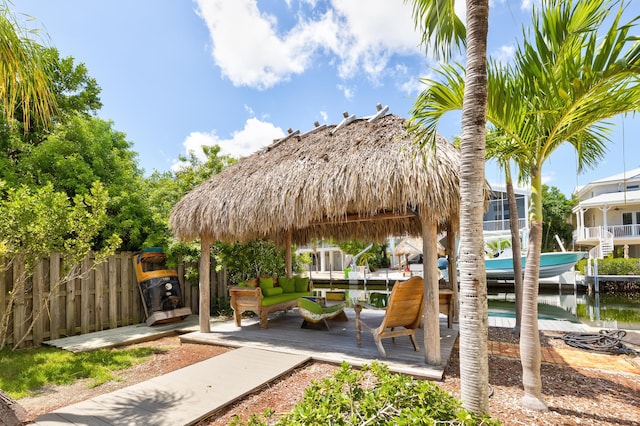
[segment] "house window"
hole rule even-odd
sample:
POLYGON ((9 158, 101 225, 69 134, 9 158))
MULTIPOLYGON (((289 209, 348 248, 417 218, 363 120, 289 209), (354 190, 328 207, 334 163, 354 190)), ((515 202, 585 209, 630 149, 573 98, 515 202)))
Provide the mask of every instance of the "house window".
POLYGON ((622 221, 623 225, 635 225, 640 224, 640 212, 624 212, 626 213, 622 213, 622 221))
POLYGON ((635 236, 640 235, 640 212, 623 212, 622 215, 622 224, 629 226, 630 229, 626 228, 624 231, 626 235, 631 235, 635 236))
POLYGON ((628 190, 635 190, 640 189, 640 185, 629 185, 625 188, 628 190))

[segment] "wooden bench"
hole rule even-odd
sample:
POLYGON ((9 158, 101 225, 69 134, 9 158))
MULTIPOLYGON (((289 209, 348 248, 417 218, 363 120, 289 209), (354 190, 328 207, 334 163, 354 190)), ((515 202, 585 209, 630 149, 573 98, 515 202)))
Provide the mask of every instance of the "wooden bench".
POLYGON ((260 328, 267 328, 269 313, 281 311, 285 312, 298 306, 297 300, 302 296, 312 296, 312 283, 309 282, 307 292, 301 292, 287 293, 276 296, 264 297, 260 287, 251 287, 233 286, 229 287, 231 309, 233 309, 235 322, 239 328, 241 325, 241 319, 244 312, 251 311, 260 317, 260 328), (269 299, 274 300, 277 296, 278 303, 270 303, 269 299))

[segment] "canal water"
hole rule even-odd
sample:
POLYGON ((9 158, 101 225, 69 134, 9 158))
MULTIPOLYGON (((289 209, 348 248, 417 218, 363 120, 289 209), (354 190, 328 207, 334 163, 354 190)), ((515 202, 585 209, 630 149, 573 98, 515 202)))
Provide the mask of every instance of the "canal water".
MULTIPOLYGON (((613 329, 640 330, 640 297, 619 295, 601 294, 589 295, 583 287, 560 286, 553 288, 543 288, 539 289, 538 306, 538 319, 557 319, 586 324, 595 328, 613 329)), ((488 287, 488 300, 489 316, 515 317, 515 296, 512 288, 496 288, 488 287)))

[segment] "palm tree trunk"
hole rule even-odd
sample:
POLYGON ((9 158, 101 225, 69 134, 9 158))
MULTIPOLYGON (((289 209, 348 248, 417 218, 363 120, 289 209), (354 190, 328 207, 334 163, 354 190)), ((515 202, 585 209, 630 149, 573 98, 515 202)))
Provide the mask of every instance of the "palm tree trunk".
POLYGON ((516 316, 516 322, 513 333, 520 334, 522 305, 523 281, 522 272, 521 245, 519 231, 519 219, 517 206, 511 173, 508 162, 505 168, 506 182, 506 189, 510 215, 510 226, 512 241, 511 245, 513 257, 514 281, 516 316))
POLYGON ((540 371, 541 363, 541 353, 538 326, 538 278, 540 266, 540 258, 542 239, 542 187, 540 170, 532 167, 531 174, 532 192, 531 196, 530 229, 528 249, 523 286, 522 319, 521 325, 520 344, 521 361, 523 372, 523 378, 524 395, 521 401, 522 407, 528 409, 542 411, 548 410, 542 396, 542 384, 540 371))
POLYGON ((462 113, 462 132, 460 178, 461 209, 460 236, 460 355, 461 399, 465 408, 476 413, 488 413, 488 352, 487 348, 488 318, 486 276, 484 261, 483 221, 483 209, 478 207, 484 205, 485 181, 484 169, 485 164, 487 86, 486 45, 488 26, 488 0, 467 0, 467 60, 464 97, 462 113))

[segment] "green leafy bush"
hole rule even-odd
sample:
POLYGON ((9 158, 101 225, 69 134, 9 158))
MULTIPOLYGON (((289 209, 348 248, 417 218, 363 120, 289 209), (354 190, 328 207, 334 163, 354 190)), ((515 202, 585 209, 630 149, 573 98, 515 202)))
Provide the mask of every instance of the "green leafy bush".
MULTIPOLYGON (((485 416, 477 416, 462 408, 461 402, 440 388, 435 383, 424 380, 417 380, 407 375, 391 373, 385 365, 374 361, 371 365, 365 365, 359 370, 354 369, 346 363, 342 363, 342 368, 331 378, 312 383, 305 393, 303 401, 296 405, 292 411, 278 421, 278 425, 321 424, 344 425, 432 425, 437 424, 468 425, 500 425, 499 421, 485 416)), ((264 425, 258 416, 252 416, 248 425, 264 425)), ((269 410, 262 415, 268 418, 273 415, 273 410, 269 410)))
MULTIPOLYGON (((598 260, 598 275, 640 275, 640 259, 634 258, 618 258, 609 257, 598 260)), ((587 263, 587 259, 583 259, 576 264, 576 269, 584 276, 587 263)))

